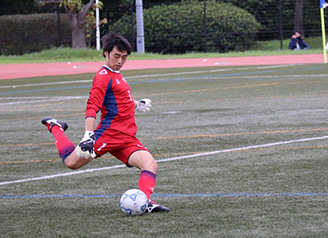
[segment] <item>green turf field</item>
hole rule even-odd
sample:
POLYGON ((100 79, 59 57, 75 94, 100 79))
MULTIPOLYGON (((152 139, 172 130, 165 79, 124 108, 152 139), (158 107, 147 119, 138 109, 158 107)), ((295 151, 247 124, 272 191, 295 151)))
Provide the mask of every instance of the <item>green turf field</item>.
POLYGON ((40 122, 43 117, 52 116, 67 122, 69 126, 67 135, 76 145, 84 134, 84 112, 93 74, 8 80, 0 80, 0 131, 1 135, 0 184, 0 221, 1 237, 205 237, 328 237, 328 155, 327 151, 328 143, 328 66, 324 64, 250 67, 222 67, 162 70, 122 71, 131 88, 135 99, 150 98, 153 106, 150 112, 136 115, 139 128, 138 137, 151 151, 159 165, 157 184, 153 198, 157 202, 169 207, 171 212, 164 214, 148 214, 138 217, 129 217, 123 214, 119 206, 120 195, 127 189, 136 188, 139 172, 136 168, 127 168, 114 158, 109 155, 93 161, 83 168, 73 171, 64 167, 57 153, 53 137, 40 122))

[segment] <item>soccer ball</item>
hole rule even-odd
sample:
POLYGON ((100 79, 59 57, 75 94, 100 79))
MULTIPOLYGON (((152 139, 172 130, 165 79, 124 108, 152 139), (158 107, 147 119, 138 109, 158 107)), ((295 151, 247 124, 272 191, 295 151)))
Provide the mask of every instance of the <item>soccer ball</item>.
POLYGON ((131 189, 129 190, 128 190, 121 196, 120 203, 121 210, 126 214, 133 216, 138 215, 142 215, 146 210, 148 205, 148 201, 147 197, 144 192, 138 189, 131 189))

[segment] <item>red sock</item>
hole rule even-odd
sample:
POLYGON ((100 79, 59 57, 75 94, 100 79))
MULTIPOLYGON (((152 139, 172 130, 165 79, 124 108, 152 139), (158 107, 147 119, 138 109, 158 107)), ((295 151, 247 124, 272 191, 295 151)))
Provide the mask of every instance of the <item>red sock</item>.
POLYGON ((75 147, 73 143, 69 140, 65 134, 60 128, 59 126, 53 126, 51 130, 51 132, 55 138, 56 139, 56 143, 57 149, 61 158, 63 163, 67 156, 69 156, 75 149, 75 147))
POLYGON ((155 174, 151 172, 146 170, 142 170, 140 174, 138 185, 140 190, 144 192, 146 195, 149 200, 152 193, 153 193, 156 182, 156 174, 155 174))

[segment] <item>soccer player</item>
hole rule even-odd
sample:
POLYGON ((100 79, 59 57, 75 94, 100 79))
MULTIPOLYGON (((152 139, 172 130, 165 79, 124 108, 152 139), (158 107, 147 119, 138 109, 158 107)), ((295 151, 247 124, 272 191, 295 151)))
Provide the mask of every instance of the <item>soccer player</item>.
POLYGON ((110 153, 129 167, 135 167, 140 169, 141 171, 138 183, 139 189, 144 192, 149 200, 148 212, 168 212, 169 208, 156 203, 150 199, 156 183, 156 177, 158 166, 148 149, 136 138, 137 128, 135 120, 135 111, 145 112, 150 110, 151 104, 151 100, 146 98, 136 102, 132 97, 131 91, 127 82, 120 73, 120 70, 123 66, 131 52, 131 47, 127 39, 120 35, 113 32, 110 32, 102 38, 103 48, 103 54, 106 59, 105 64, 95 75, 86 108, 85 117, 85 133, 83 138, 76 147, 67 137, 64 132, 68 127, 66 123, 50 117, 42 119, 42 124, 46 125, 49 130, 55 136, 57 149, 64 164, 71 169, 77 169, 87 164, 93 159, 101 156, 107 153, 110 153), (96 115, 101 110, 101 116, 99 124, 96 128, 96 115))

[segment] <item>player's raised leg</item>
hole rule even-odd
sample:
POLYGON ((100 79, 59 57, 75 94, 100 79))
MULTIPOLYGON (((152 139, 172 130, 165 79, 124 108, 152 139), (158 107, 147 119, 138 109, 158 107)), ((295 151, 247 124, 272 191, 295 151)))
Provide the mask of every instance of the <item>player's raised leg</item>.
POLYGON ((67 157, 75 150, 75 146, 74 145, 67 137, 64 132, 65 131, 67 130, 68 126, 66 122, 56 120, 56 119, 50 117, 46 117, 41 121, 53 135, 55 137, 56 141, 56 145, 59 155, 61 158, 63 162, 64 162, 67 157))
MULTIPOLYGON (((53 135, 56 141, 56 145, 59 155, 66 166, 71 169, 76 169, 81 167, 91 161, 93 159, 90 155, 90 151, 83 151, 80 146, 80 145, 75 148, 75 146, 68 138, 64 132, 68 127, 67 123, 62 121, 57 120, 51 117, 46 117, 41 121, 53 135)), ((86 139, 81 141, 80 144, 83 143, 84 147, 86 145, 90 147, 91 143, 93 147, 93 141, 89 137, 86 139)), ((93 148, 91 148, 91 149, 93 153, 93 148)))

